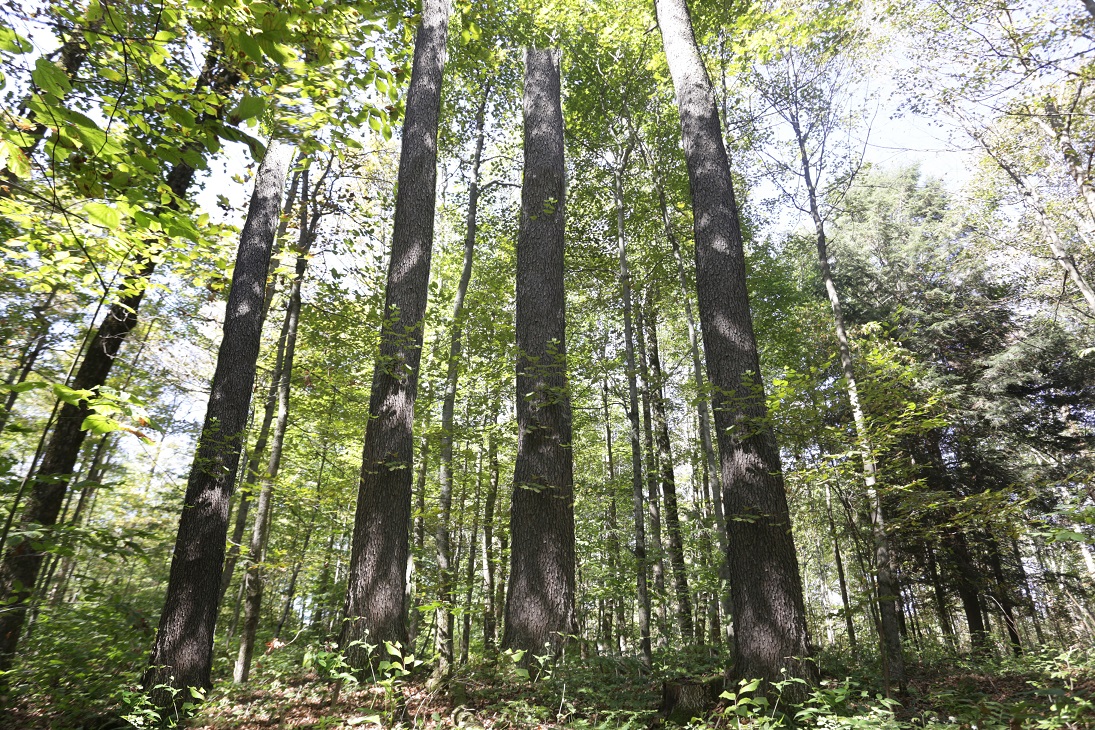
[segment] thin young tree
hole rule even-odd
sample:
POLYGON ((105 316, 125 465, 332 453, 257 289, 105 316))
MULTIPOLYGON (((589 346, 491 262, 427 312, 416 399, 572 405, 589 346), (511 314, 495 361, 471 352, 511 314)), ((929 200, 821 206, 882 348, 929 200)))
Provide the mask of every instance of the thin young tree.
POLYGON ((442 416, 440 443, 440 512, 436 534, 436 543, 440 590, 437 623, 439 656, 438 671, 441 675, 448 674, 453 662, 453 587, 455 579, 452 568, 449 529, 451 517, 454 420, 455 406, 463 346, 463 318, 464 304, 472 273, 478 216, 480 166, 485 139, 486 109, 490 92, 490 82, 487 82, 475 116, 475 143, 471 164, 462 269, 454 299, 442 416))
POLYGON ((142 683, 159 707, 175 706, 179 696, 189 697, 188 687, 210 688, 213 641, 228 527, 228 515, 252 393, 261 336, 261 315, 272 248, 281 211, 281 197, 293 151, 290 146, 271 141, 260 164, 239 245, 208 407, 190 473, 155 644, 142 683))
POLYGON ((412 489, 413 420, 433 243, 436 199, 437 137, 449 15, 449 0, 424 0, 416 41, 402 137, 393 230, 379 351, 374 370, 353 533, 344 622, 340 640, 352 665, 362 668, 369 659, 364 646, 356 641, 367 637, 369 642, 407 642, 406 592, 412 489))
POLYGON ((669 68, 676 90, 694 212, 697 290, 702 331, 713 400, 729 541, 730 586, 735 634, 733 674, 739 677, 759 677, 773 682, 787 675, 815 682, 817 669, 811 664, 802 585, 777 446, 767 415, 747 287, 743 244, 728 159, 722 136, 714 92, 695 40, 685 0, 656 0, 655 6, 669 68))
POLYGON ((558 653, 576 629, 572 432, 570 398, 567 384, 564 280, 565 176, 559 50, 530 48, 525 55, 524 120, 524 173, 517 251, 516 314, 517 367, 516 376, 518 439, 510 517, 510 579, 506 597, 503 648, 525 652, 523 659, 527 663, 533 654, 558 653))

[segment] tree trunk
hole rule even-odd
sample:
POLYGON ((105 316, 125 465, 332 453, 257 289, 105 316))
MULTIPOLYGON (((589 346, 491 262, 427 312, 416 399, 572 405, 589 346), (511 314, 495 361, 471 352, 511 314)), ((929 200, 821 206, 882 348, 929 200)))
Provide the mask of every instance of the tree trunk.
POLYGON ((272 439, 269 458, 256 505, 256 512, 249 548, 248 569, 244 577, 245 588, 244 621, 239 651, 233 674, 234 683, 247 682, 260 616, 265 580, 263 573, 273 507, 273 492, 280 466, 288 424, 291 386, 298 328, 302 306, 302 286, 307 267, 309 252, 318 220, 318 206, 311 222, 308 218, 308 169, 302 173, 300 234, 294 278, 292 282, 286 312, 284 357, 278 380, 277 416, 272 439))
POLYGON ((352 666, 362 668, 369 660, 363 647, 352 643, 367 636, 370 643, 382 645, 385 641, 407 644, 406 598, 413 450, 413 422, 434 232, 438 124, 449 15, 449 0, 424 0, 422 18, 417 33, 402 139, 394 219, 392 251, 389 263, 380 350, 374 370, 354 526, 344 624, 340 642, 352 666))
POLYGON ((812 167, 806 145, 806 138, 801 129, 796 110, 791 110, 790 120, 798 146, 811 215, 815 228, 819 269, 832 311, 846 393, 851 407, 862 464, 864 482, 870 509, 875 558, 875 575, 881 619, 881 644, 883 663, 883 682, 888 697, 892 683, 903 693, 907 686, 902 649, 900 625, 901 613, 898 607, 899 592, 891 565, 893 558, 890 542, 886 530, 881 499, 876 486, 877 472, 872 441, 868 432, 866 418, 860 401, 850 344, 845 325, 840 298, 831 272, 824 221, 821 215, 812 167))
MULTIPOLYGON (((710 496, 720 551, 718 558, 718 573, 722 585, 719 593, 722 610, 728 622, 731 614, 728 558, 729 552, 720 475, 710 427, 709 396, 703 372, 703 362, 685 269, 678 239, 673 229, 662 180, 647 155, 647 163, 653 173, 663 227, 673 253, 677 271, 680 295, 684 305, 689 338, 693 375, 697 390, 697 406, 698 428, 704 459, 702 463, 703 493, 710 496)), ((713 644, 720 639, 720 632, 717 628, 713 636, 713 644)))
MULTIPOLYGON (((67 402, 60 406, 58 417, 44 449, 42 460, 33 476, 27 475, 32 492, 20 518, 22 530, 36 526, 50 528, 55 524, 66 494, 68 478, 72 473, 87 432, 81 427, 90 410, 85 400, 76 405, 67 402)), ((137 324, 137 314, 148 281, 155 269, 155 260, 144 258, 141 270, 126 279, 121 288, 128 293, 111 306, 89 343, 70 386, 76 390, 96 390, 104 385, 121 346, 137 324)), ((33 541, 25 541, 5 553, 0 570, 0 600, 8 609, 0 615, 0 672, 10 668, 18 643, 25 615, 25 603, 35 585, 45 554, 35 550, 33 541)), ((198 91, 207 87, 225 95, 239 82, 236 72, 218 67, 219 49, 213 49, 207 54, 205 66, 196 84, 198 91)), ((177 200, 184 197, 194 177, 194 168, 181 161, 173 167, 166 177, 166 184, 177 200)), ((202 114, 202 121, 210 121, 218 112, 202 114)))
POLYGON ((190 699, 188 687, 207 688, 211 686, 212 648, 227 534, 228 509, 240 456, 242 435, 248 415, 261 336, 261 315, 267 275, 292 148, 271 140, 256 176, 255 185, 241 237, 226 310, 223 333, 207 411, 188 482, 156 642, 142 684, 157 706, 165 708, 190 699), (166 689, 156 689, 164 684, 181 691, 179 700, 166 689))
MULTIPOLYGON (((733 674, 737 677, 758 677, 772 682, 796 676, 815 683, 816 667, 811 663, 802 587, 776 441, 767 417, 757 348, 749 306, 743 245, 728 160, 722 138, 713 91, 697 46, 684 0, 656 0, 656 10, 681 116, 683 142, 693 200, 696 249, 697 290, 709 379, 715 391, 714 409, 729 537, 730 584, 735 635, 733 674)), ((805 696, 805 687, 791 694, 805 696)))
POLYGON ((653 411, 661 472, 660 478, 665 512, 665 520, 671 569, 672 569, 678 621, 684 643, 692 643, 694 631, 691 600, 688 584, 679 514, 678 503, 664 389, 664 377, 662 372, 657 331, 656 310, 649 305, 646 309, 645 325, 647 332, 646 341, 648 346, 650 370, 652 379, 653 411))
POLYGON ((476 235, 479 188, 480 163, 485 136, 485 113, 490 91, 489 82, 477 111, 475 146, 472 159, 463 261, 463 266, 454 299, 445 393, 443 400, 440 451, 440 512, 436 535, 439 589, 439 604, 437 621, 439 654, 437 670, 443 677, 450 672, 453 660, 453 591, 454 575, 450 564, 449 525, 451 518, 454 411, 460 368, 464 302, 471 278, 476 235))
POLYGON ((654 590, 654 608, 657 620, 658 630, 656 645, 661 650, 667 648, 670 631, 666 605, 667 597, 665 582, 665 553, 662 541, 662 520, 659 490, 659 466, 654 444, 651 385, 648 353, 645 338, 645 308, 635 301, 634 316, 634 328, 639 364, 640 399, 642 406, 644 461, 646 488, 646 507, 650 531, 649 550, 654 590))
POLYGON ((565 301, 564 287, 565 175, 559 51, 531 48, 526 53, 524 97, 524 175, 517 250, 516 308, 516 393, 518 438, 510 516, 510 580, 506 598, 503 648, 523 652, 526 665, 533 655, 558 654, 575 630, 575 553, 571 407, 566 372, 565 301))
POLYGON ((309 544, 314 530, 314 526, 321 507, 321 492, 323 481, 323 475, 327 459, 327 448, 325 444, 321 457, 321 462, 316 484, 316 503, 305 536, 302 548, 299 553, 299 557, 294 566, 286 592, 286 600, 275 633, 275 638, 280 638, 288 617, 295 592, 298 578, 306 557, 309 544))
POLYGON ((630 143, 625 150, 614 171, 614 190, 617 219, 617 242, 619 265, 619 276, 624 322, 625 364, 627 375, 632 471, 632 503, 633 509, 636 570, 637 610, 640 639, 640 660, 646 668, 652 667, 652 653, 650 627, 650 610, 651 604, 648 586, 648 561, 645 536, 643 471, 637 379, 638 366, 636 362, 631 283, 624 228, 625 213, 623 195, 623 176, 631 149, 630 143))
POLYGON ((826 482, 825 489, 826 512, 830 534, 833 543, 834 557, 841 597, 843 614, 850 647, 853 657, 858 655, 858 648, 853 617, 849 598, 849 594, 836 524, 832 511, 830 485, 826 482))
POLYGON ((483 535, 483 594, 486 603, 483 618, 484 642, 484 652, 489 657, 494 653, 496 634, 495 614, 497 609, 495 601, 495 588, 496 584, 495 571, 494 530, 495 510, 498 491, 498 466, 496 428, 500 402, 496 396, 492 403, 488 424, 487 443, 487 458, 489 471, 488 488, 484 500, 483 535))
MULTIPOLYGON (((50 291, 44 302, 30 308, 37 326, 33 334, 27 341, 18 359, 18 363, 9 374, 5 381, 5 385, 11 386, 23 383, 32 371, 38 359, 48 342, 50 326, 44 315, 52 304, 58 287, 54 286, 50 291)), ((2 434, 10 418, 19 394, 17 390, 12 390, 7 396, 0 412, 0 434, 2 434)))

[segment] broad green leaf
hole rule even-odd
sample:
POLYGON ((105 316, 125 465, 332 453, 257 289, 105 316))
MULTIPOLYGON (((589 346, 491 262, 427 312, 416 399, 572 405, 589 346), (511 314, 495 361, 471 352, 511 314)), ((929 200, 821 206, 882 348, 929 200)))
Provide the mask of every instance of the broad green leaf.
POLYGON ((83 207, 85 212, 91 222, 111 230, 117 229, 120 224, 120 215, 117 210, 101 203, 95 202, 88 202, 83 207))
POLYGON ((245 95, 229 116, 232 121, 236 123, 258 116, 264 111, 266 103, 264 98, 249 95, 245 95))
POLYGON ((45 57, 39 57, 35 62, 35 67, 32 73, 32 79, 39 89, 59 99, 71 90, 71 85, 67 76, 64 71, 45 57))

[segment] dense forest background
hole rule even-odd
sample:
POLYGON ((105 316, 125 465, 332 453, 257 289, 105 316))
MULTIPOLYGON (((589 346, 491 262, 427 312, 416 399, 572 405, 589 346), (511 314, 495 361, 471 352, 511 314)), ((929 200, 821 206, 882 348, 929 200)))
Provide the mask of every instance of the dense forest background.
POLYGON ((740 726, 1074 728, 1095 726, 1095 5, 1077 0, 741 1, 502 0, 187 2, 0 2, 0 232, 0 698, 7 727, 557 727, 740 726))

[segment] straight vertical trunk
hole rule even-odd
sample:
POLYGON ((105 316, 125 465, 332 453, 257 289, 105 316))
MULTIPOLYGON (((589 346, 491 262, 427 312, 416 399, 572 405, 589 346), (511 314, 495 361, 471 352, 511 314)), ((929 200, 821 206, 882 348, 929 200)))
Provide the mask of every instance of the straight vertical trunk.
POLYGON ((443 401, 440 452, 440 512, 436 534, 436 544, 439 576, 438 641, 439 654, 438 671, 442 676, 449 673, 453 661, 453 591, 454 575, 450 564, 449 525, 451 518, 454 411, 460 368, 464 303, 472 272, 477 223, 480 165, 485 135, 485 114, 490 88, 488 83, 477 112, 475 146, 472 158, 463 260, 463 266, 454 299, 445 393, 443 401))
POLYGON ((872 534, 874 541, 875 575, 880 613, 882 634, 880 641, 882 652, 884 685, 888 696, 892 682, 904 693, 907 684, 901 642, 901 612, 898 606, 900 595, 892 567, 893 555, 885 524, 882 502, 877 490, 877 471, 873 448, 859 396, 850 344, 845 325, 840 298, 832 274, 827 247, 827 240, 811 163, 806 147, 806 138, 801 129, 797 115, 793 110, 790 119, 798 145, 811 216, 815 227, 819 269, 831 307, 846 393, 851 407, 862 464, 864 482, 871 513, 872 534))
POLYGON ((932 584, 934 601, 941 632, 947 647, 953 651, 956 646, 954 631, 947 606, 945 589, 940 578, 934 550, 930 544, 926 544, 925 549, 929 578, 932 584))
POLYGON ((669 625, 667 613, 665 579, 665 554, 662 541, 662 520, 659 490, 659 466, 654 444, 651 385, 648 350, 645 339, 645 308, 635 302, 633 325, 638 353, 640 381, 640 398, 642 405, 644 460, 646 487, 646 505, 650 531, 650 559, 654 589, 655 610, 658 628, 657 647, 664 650, 668 645, 669 625))
POLYGON ((506 598, 503 648, 526 652, 524 662, 544 653, 558 654, 575 630, 575 547, 571 409, 566 370, 565 300, 564 289, 565 175, 559 51, 531 48, 526 53, 524 100, 524 173, 517 251, 516 309, 516 391, 518 438, 510 516, 510 580, 506 598))
POLYGON ((211 686, 212 648, 227 534, 228 511, 241 450, 242 433, 247 421, 261 336, 261 315, 267 275, 292 148, 271 140, 256 176, 255 186, 242 232, 227 305, 222 338, 207 411, 188 482, 156 642, 142 683, 158 707, 175 706, 177 697, 158 686, 166 685, 182 691, 178 696, 188 699, 188 687, 207 688, 211 686))
POLYGON ((830 485, 826 483, 825 487, 826 509, 827 518, 830 534, 833 544, 835 565, 837 570, 838 581, 841 595, 843 614, 850 647, 854 657, 858 654, 858 649, 846 578, 836 525, 832 510, 830 485))
MULTIPOLYGON (((696 249, 697 290, 709 379, 714 389, 714 411, 729 536, 730 585, 735 635, 733 676, 779 681, 789 676, 816 682, 816 668, 811 661, 802 586, 776 441, 767 417, 757 348, 749 306, 743 245, 727 155, 721 134, 714 94, 693 34, 685 0, 655 0, 656 11, 681 116, 683 142, 693 200, 696 249)), ((805 696, 805 687, 792 693, 805 696)))
POLYGON ((389 263, 380 350, 374 370, 355 519, 344 624, 340 642, 352 666, 363 667, 369 659, 362 646, 350 644, 367 636, 372 645, 388 641, 407 644, 406 599, 413 446, 413 421, 433 242, 436 189, 437 136, 449 14, 449 0, 425 0, 417 35, 402 138, 391 255, 389 263))
POLYGON ((650 600, 647 575, 648 569, 644 515, 644 492, 639 407, 637 385, 637 367, 633 329, 633 313, 631 283, 624 229, 625 214, 623 196, 622 178, 631 149, 628 145, 614 173, 614 188, 617 218, 617 242, 619 265, 619 278, 624 319, 625 363, 627 373, 632 471, 632 503, 633 509, 636 570, 637 610, 640 640, 640 660, 648 669, 652 664, 652 653, 650 629, 650 600))
POLYGON ((677 495, 664 389, 664 377, 662 372, 657 331, 657 321, 656 312, 652 306, 647 306, 645 321, 653 394, 653 411, 657 444, 661 470, 660 479, 665 512, 665 521, 679 627, 684 643, 691 643, 694 632, 691 601, 686 570, 677 495))
POLYGON ((496 637, 495 613, 497 609, 495 599, 495 570, 494 529, 495 512, 498 490, 498 469, 497 444, 495 430, 500 403, 496 396, 492 403, 488 424, 487 443, 487 458, 489 473, 487 492, 484 501, 483 534, 483 595, 486 604, 483 617, 484 651, 488 657, 494 653, 496 637))
POLYGON ((290 394, 297 335, 302 305, 302 286, 307 266, 309 252, 318 219, 318 206, 311 222, 308 218, 308 171, 304 170, 301 199, 300 234, 294 278, 292 282, 285 317, 285 349, 278 381, 277 415, 268 462, 256 506, 256 511, 249 549, 248 569, 244 577, 244 623, 233 679, 237 684, 247 682, 259 622, 265 579, 263 572, 273 508, 273 491, 280 468, 289 417, 290 394))

